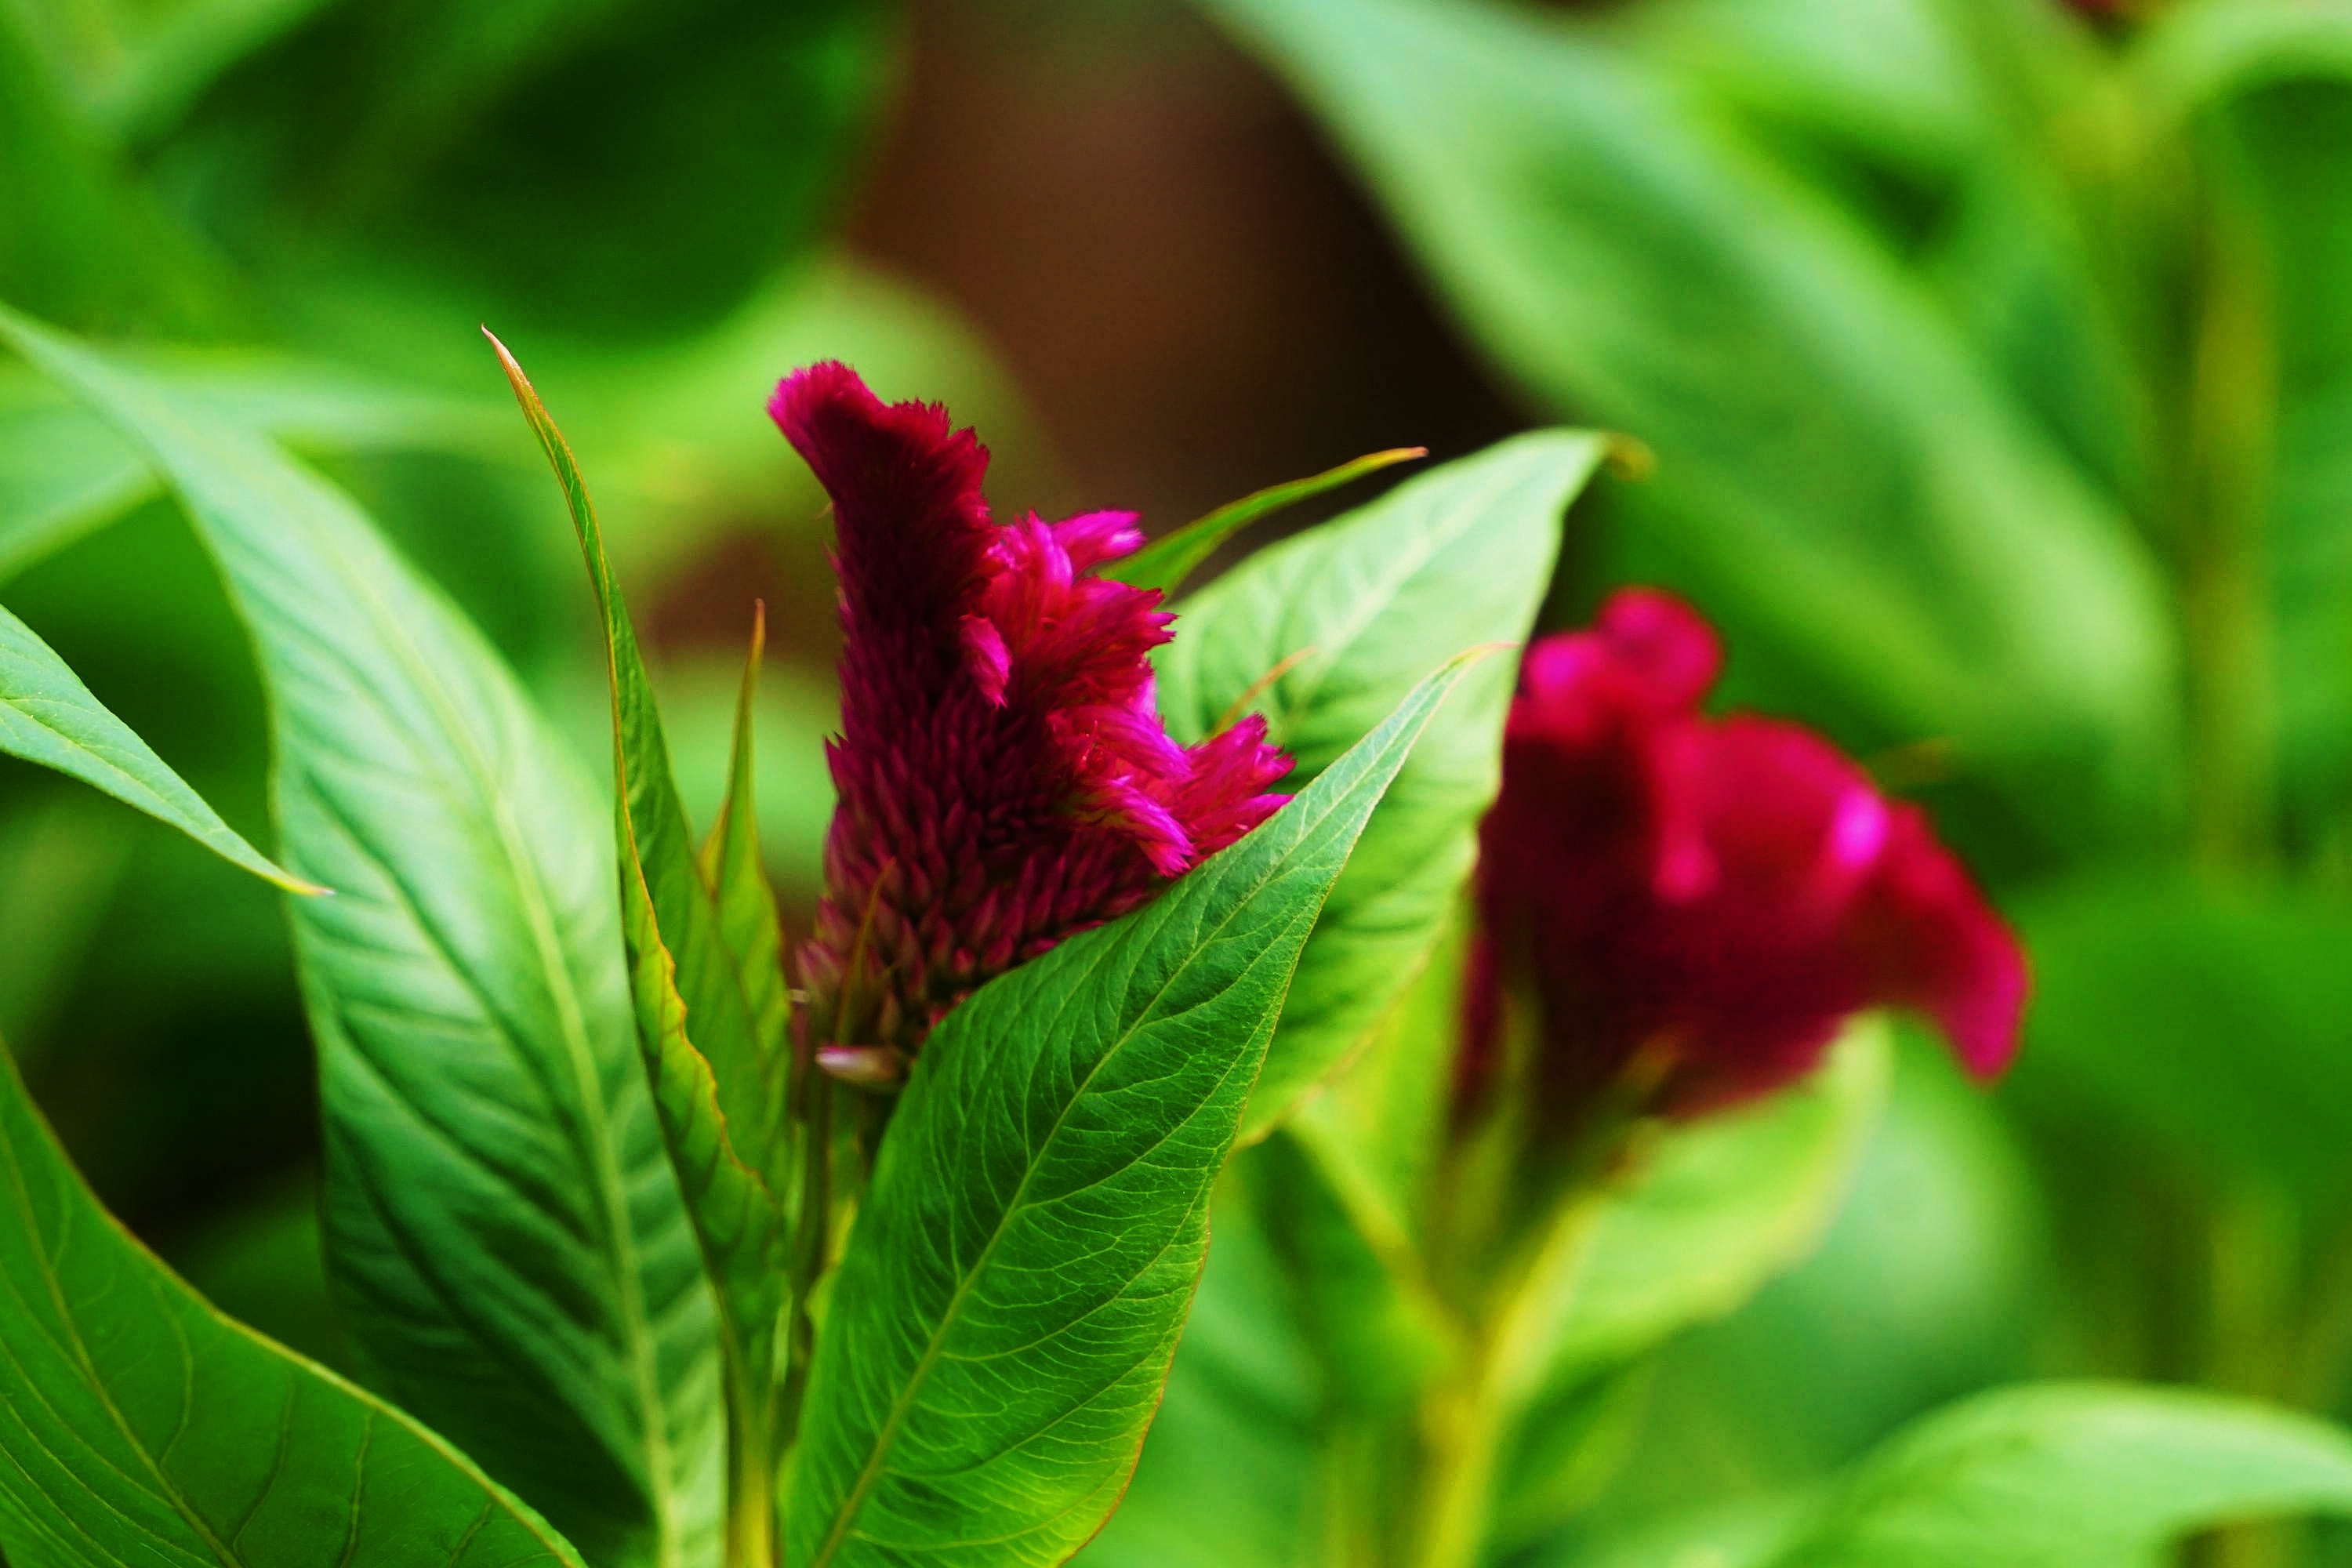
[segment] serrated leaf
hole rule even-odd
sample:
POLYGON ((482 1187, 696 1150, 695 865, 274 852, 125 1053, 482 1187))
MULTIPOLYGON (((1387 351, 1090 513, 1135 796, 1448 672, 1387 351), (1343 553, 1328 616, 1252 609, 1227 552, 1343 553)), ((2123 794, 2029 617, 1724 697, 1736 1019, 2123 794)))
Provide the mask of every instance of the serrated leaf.
POLYGON ((178 829, 233 864, 295 893, 315 894, 324 890, 282 870, 239 837, 126 725, 100 704, 58 655, 18 618, 0 607, 0 751, 73 776, 178 829))
POLYGON ((805 1568, 847 1564, 1061 1563, 1088 1538, 1118 1501, 1155 1407, 1205 1254, 1209 1188, 1227 1155, 1299 949, 1374 806, 1465 667, 1459 659, 1420 684, 1370 735, 1267 822, 1125 920, 1078 936, 982 989, 930 1036, 894 1119, 835 1286, 817 1354, 790 1512, 790 1562, 805 1568))
POLYGON ((1227 540, 1250 524, 1310 498, 1388 467, 1426 456, 1425 447, 1409 447, 1372 453, 1311 477, 1268 487, 1244 497, 1151 542, 1135 553, 1098 568, 1098 576, 1139 587, 1156 588, 1171 595, 1227 540))
POLYGON ((2057 1383, 1987 1394, 1927 1419, 1867 1458, 1794 1542, 1766 1561, 1775 1568, 2140 1568, 2182 1533, 2218 1523, 2314 1510, 2352 1516, 2352 1434, 2314 1418, 2204 1392, 2057 1383))
POLYGON ((126 1233, 97 1202, 36 1111, 10 1059, 0 1050, 0 1541, 16 1568, 119 1568, 124 1564, 221 1563, 257 1568, 516 1568, 539 1563, 582 1568, 582 1559, 558 1533, 446 1443, 405 1415, 216 1312, 126 1233))
MULTIPOLYGON (((721 909, 695 853, 649 679, 574 457, 521 369, 493 335, 490 342, 563 490, 600 607, 613 706, 621 904, 641 1042, 668 1146, 719 1301, 730 1383, 730 1416, 738 1468, 730 1510, 758 1535, 751 1557, 764 1560, 771 1533, 774 1402, 781 1389, 777 1335, 782 1311, 793 1144, 786 1122, 787 1058, 781 974, 761 988, 764 1015, 751 992, 754 954, 730 949, 721 909)), ((751 836, 734 858, 761 878, 745 798, 733 816, 751 836)), ((772 906, 764 935, 775 937, 772 906)))
POLYGON ((344 1319, 373 1384, 458 1442, 601 1563, 708 1563, 716 1551, 720 1447, 713 1311, 635 1044, 608 833, 596 800, 478 631, 388 548, 348 498, 256 437, 194 409, 150 379, 20 317, 0 311, 0 336, 116 423, 172 480, 251 628, 273 704, 276 808, 288 868, 338 889, 293 909, 298 957, 320 1063, 329 1258, 344 1319))
MULTIPOLYGON (((1312 780, 1377 724, 1423 671, 1469 647, 1526 638, 1553 570, 1562 510, 1592 473, 1605 445, 1598 435, 1553 430, 1521 437, 1413 479, 1366 507, 1256 554, 1180 605, 1174 638, 1159 658, 1160 699, 1172 733, 1191 743, 1251 708, 1266 715, 1270 734, 1297 763, 1289 789, 1312 780)), ((1244 1140, 1259 1138, 1370 1033, 1435 943, 1475 856, 1475 830, 1498 784, 1501 728, 1514 680, 1514 659, 1495 658, 1467 677, 1373 817, 1304 954, 1248 1115, 1244 1140)))

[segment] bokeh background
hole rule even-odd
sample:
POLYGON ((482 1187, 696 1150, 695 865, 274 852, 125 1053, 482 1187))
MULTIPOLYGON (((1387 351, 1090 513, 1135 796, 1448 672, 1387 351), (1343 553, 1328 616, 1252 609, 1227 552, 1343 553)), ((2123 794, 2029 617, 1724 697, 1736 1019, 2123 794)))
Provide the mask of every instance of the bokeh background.
MULTIPOLYGON (((762 811, 788 911, 812 902, 835 635, 822 500, 761 413, 775 377, 816 356, 850 360, 887 395, 943 399, 991 445, 998 510, 1134 507, 1159 531, 1248 490, 1403 444, 1444 458, 1553 420, 1622 429, 1649 451, 1578 505, 1549 617, 1566 625, 1618 581, 1670 582, 1729 633, 1732 700, 1819 723, 1937 817, 2028 935, 2039 988, 2021 1069, 1986 1097, 1915 1040, 1852 1194, 1811 1260, 1612 1391, 1518 1545, 1539 1560, 1652 1512, 1800 1487, 1958 1393, 2024 1376, 2085 1372, 2203 1384, 2352 1416, 2352 7, 2324 0, 2073 6, 2061 0, 1668 0, 1509 8, 1455 0, 0 0, 0 300, 76 329, 121 340, 347 483, 507 652, 599 770, 609 754, 590 605, 568 524, 476 325, 512 344, 575 443, 657 663, 690 798, 715 798, 734 668, 756 596, 771 615, 762 811)), ((0 760, 0 1029, 100 1194, 221 1305, 331 1363, 339 1355, 310 1215, 317 1135, 307 1039, 276 896, 140 816, 32 769, 0 760)), ((266 845, 264 712, 238 626, 185 525, 126 447, 18 367, 0 363, 0 595, 237 826, 266 845)), ((2284 1531, 2212 1548, 2246 1565, 2344 1548, 2284 1531)))

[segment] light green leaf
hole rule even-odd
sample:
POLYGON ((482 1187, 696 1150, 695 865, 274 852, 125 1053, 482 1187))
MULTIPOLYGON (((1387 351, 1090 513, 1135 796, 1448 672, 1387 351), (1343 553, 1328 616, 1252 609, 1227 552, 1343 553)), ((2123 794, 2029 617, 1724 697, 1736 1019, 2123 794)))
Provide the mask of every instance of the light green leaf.
POLYGON ((773 890, 766 873, 760 826, 756 733, 760 713, 760 668, 765 647, 765 605, 755 605, 754 624, 735 710, 727 783, 716 823, 701 850, 698 864, 704 881, 712 890, 722 946, 737 964, 757 1037, 769 1048, 782 1050, 788 1034, 791 1003, 784 977, 782 929, 773 890))
POLYGON ((103 707, 58 656, 17 617, 0 607, 0 752, 37 763, 75 777, 180 830, 236 866, 295 893, 316 894, 325 890, 281 870, 226 826, 136 734, 103 707))
POLYGON ((1227 1155, 1299 949, 1375 805, 1465 666, 1459 659, 1416 688, 1365 741, 1271 819, 1131 916, 1076 938, 991 984, 950 1015, 927 1044, 882 1147, 869 1194, 839 1273, 816 1357, 790 1515, 790 1562, 806 1568, 851 1563, 1058 1563, 1087 1539, 1117 1503, 1159 1397, 1205 1253, 1209 1187, 1227 1155))
POLYGON ((1223 507, 1150 542, 1132 555, 1102 567, 1097 574, 1108 579, 1172 595, 1226 540, 1252 523, 1304 500, 1392 465, 1426 456, 1426 447, 1395 448, 1368 455, 1314 476, 1265 488, 1223 507))
MULTIPOLYGON (((481 405, 394 385, 286 356, 253 352, 206 351, 142 357, 142 363, 185 400, 216 416, 311 453, 431 450, 487 457, 502 454, 490 438, 497 426, 481 405)), ((35 374, 0 368, 0 582, 163 493, 163 482, 132 440, 35 374)))
POLYGON ((2134 40, 2129 62, 2139 87, 2154 108, 2166 116, 2182 116, 2221 100, 2300 78, 2352 79, 2352 8, 2332 0, 2188 0, 2154 13, 2145 31, 2134 40))
MULTIPOLYGON (((1591 476, 1605 443, 1593 434, 1549 430, 1516 438, 1412 479, 1366 507, 1259 553, 1180 605, 1174 641, 1160 654, 1160 698, 1172 733, 1194 742, 1251 708, 1266 715, 1270 734, 1297 763, 1287 789, 1310 782, 1381 720, 1423 671, 1473 645, 1517 642, 1528 636, 1554 567, 1562 510, 1591 476)), ((1500 658, 1470 673, 1374 816, 1307 947, 1252 1104, 1244 1138, 1258 1138, 1289 1113, 1300 1096, 1360 1046, 1429 954, 1475 856, 1475 830, 1498 784, 1501 731, 1517 661, 1500 658)))
POLYGON ((1545 1305, 1529 1324, 1522 1386, 1557 1388, 1627 1362, 1685 1329, 1731 1310, 1812 1247, 1832 1216, 1886 1094, 1891 1046, 1882 1021, 1853 1025, 1815 1076, 1758 1104, 1670 1128, 1644 1155, 1634 1177, 1602 1201, 1589 1234, 1557 1256, 1558 1273, 1530 1282, 1528 1297, 1545 1305))
POLYGON ((119 1226, 74 1171, 26 1095, 13 1062, 0 1051, 0 1542, 16 1568, 119 1568, 124 1564, 228 1564, 247 1568, 514 1568, 540 1563, 581 1568, 582 1559, 560 1535, 450 1446, 408 1416, 216 1312, 119 1226))
POLYGON ((1604 29, 1505 5, 1421 0, 1213 0, 1212 8, 1291 80, 1355 161, 1471 331, 1503 368, 1552 407, 1609 423, 1655 450, 1655 479, 1625 492, 1623 542, 1720 615, 1748 621, 1894 740, 1948 735, 2020 805, 2085 832, 2114 829, 2105 801, 2155 810, 2173 739, 2174 648, 2159 571, 2126 520, 2007 393, 1937 301, 1873 235, 1727 135, 1708 106, 1604 29))
POLYGON ((329 1254, 341 1305, 372 1383, 456 1439, 601 1563, 709 1563, 716 1545, 719 1431, 713 1311, 635 1047, 605 815, 478 632, 389 550, 348 498, 256 437, 187 405, 152 381, 20 317, 0 312, 0 335, 116 423, 171 479, 252 629, 275 712, 277 812, 289 868, 337 888, 338 897, 294 906, 296 946, 320 1062, 329 1254))
MULTIPOLYGON (((562 489, 598 600, 607 657, 614 725, 621 904, 639 1034, 668 1147, 717 1297, 729 1382, 730 1515, 753 1535, 740 1542, 747 1568, 767 1561, 772 1531, 775 1403, 781 1393, 778 1331, 782 1314, 793 1142, 787 1126, 787 1007, 780 978, 754 981, 759 953, 730 949, 723 912, 695 854, 651 687, 576 459, 524 373, 494 335, 489 341, 562 489)), ((738 873, 763 881, 748 798, 730 796, 737 810, 720 826, 722 851, 732 823, 743 840, 730 857, 738 873)), ((768 940, 767 963, 778 961, 772 905, 763 929, 740 923, 737 936, 768 940)), ((739 749, 739 768, 749 768, 749 750, 739 749)))
POLYGON ((2352 1515, 2352 1436, 2315 1419, 2202 1392, 2057 1383, 1985 1394, 1929 1418, 1867 1458, 1797 1540, 1768 1561, 1775 1568, 2141 1568, 2168 1542, 2192 1530, 2218 1523, 2315 1510, 2352 1515))

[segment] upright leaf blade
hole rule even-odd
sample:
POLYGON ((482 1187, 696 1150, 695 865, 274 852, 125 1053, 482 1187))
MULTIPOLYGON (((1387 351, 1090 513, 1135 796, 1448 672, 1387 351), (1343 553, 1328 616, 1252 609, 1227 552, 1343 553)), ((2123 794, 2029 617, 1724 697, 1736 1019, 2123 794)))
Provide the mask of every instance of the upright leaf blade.
POLYGON ((932 1034, 899 1105, 835 1287, 814 1369, 789 1524, 790 1562, 806 1568, 854 1563, 1059 1563, 1075 1552, 1116 1505, 1157 1402, 1205 1253, 1208 1190, 1228 1152, 1301 944, 1374 806, 1464 667, 1460 660, 1421 684, 1373 733, 1274 817, 1133 915, 1073 940, 983 988, 932 1034))
POLYGON ((0 607, 0 752, 41 763, 93 785, 116 798, 180 830, 233 864, 295 893, 314 894, 324 890, 280 869, 237 835, 127 726, 101 705, 65 663, 20 619, 0 607))
MULTIPOLYGON (((730 1385, 730 1521, 749 1536, 730 1539, 740 1568, 760 1568, 772 1550, 773 1405, 782 1389, 777 1355, 790 1225, 786 1206, 792 1171, 782 1008, 755 1011, 748 958, 730 951, 719 909, 694 851, 651 687, 576 459, 520 366, 493 335, 489 340, 563 489, 601 609, 613 703, 621 903, 640 1035, 667 1142, 719 1301, 730 1385)), ((782 1001, 781 975, 761 994, 782 1001)))
MULTIPOLYGON (((1591 476, 1604 448, 1601 436, 1552 430, 1519 437, 1417 478, 1362 509, 1259 553, 1187 600, 1160 663, 1160 702, 1178 738, 1196 742, 1243 706, 1265 713, 1271 734, 1297 762, 1294 785, 1312 780, 1380 721, 1423 671, 1469 647, 1526 638, 1553 570, 1562 510, 1591 476)), ((1470 673, 1372 819, 1303 956, 1249 1114, 1244 1138, 1260 1137, 1372 1030, 1431 952, 1475 856, 1475 830, 1498 784, 1501 727, 1514 680, 1514 660, 1496 659, 1470 673)))
POLYGON ((216 1312, 113 1222, 73 1169, 26 1095, 13 1061, 0 1050, 0 1543, 17 1568, 115 1568, 127 1563, 218 1563, 247 1568, 311 1568, 329 1560, 350 1568, 512 1568, 543 1563, 582 1568, 582 1560, 558 1533, 441 1439, 406 1415, 216 1312))
POLYGON ((277 809, 288 866, 339 890, 293 908, 298 956, 318 1047, 326 1152, 325 1226, 337 1292, 372 1382, 462 1444, 599 1562, 709 1563, 717 1544, 719 1441, 712 1309, 635 1049, 607 833, 594 799, 478 632, 388 549, 348 499, 258 438, 192 409, 151 380, 22 318, 0 311, 0 336, 113 420, 171 478, 252 629, 275 710, 277 809))
POLYGON ((759 678, 765 640, 765 605, 755 605, 753 631, 736 704, 727 783, 717 822, 700 851, 699 866, 717 906, 721 943, 738 965, 757 1037, 772 1049, 781 1049, 787 1036, 792 1004, 784 980, 782 930, 773 891, 765 868, 759 825, 755 733, 759 705, 759 678))

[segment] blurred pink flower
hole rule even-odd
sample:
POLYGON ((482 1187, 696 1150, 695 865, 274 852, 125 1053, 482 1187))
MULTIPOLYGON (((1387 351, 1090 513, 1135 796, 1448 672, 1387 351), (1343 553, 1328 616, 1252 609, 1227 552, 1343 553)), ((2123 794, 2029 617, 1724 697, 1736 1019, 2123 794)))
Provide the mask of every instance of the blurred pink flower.
POLYGON ((1484 826, 1476 889, 1482 921, 1471 956, 1463 1076, 1466 1094, 1478 1094, 1498 1071, 1507 1007, 1535 1005, 1536 1086, 1549 1120, 1570 1117, 1640 1058, 1667 1107, 1696 1110, 1769 1091, 1811 1069, 1847 1016, 1875 1005, 1912 1008, 1936 1020, 1971 1074, 1993 1078, 2013 1056, 2027 984, 2020 946, 1916 807, 1885 802, 1857 766, 1810 730, 1748 714, 1709 721, 1698 710, 1722 663, 1716 634, 1687 605, 1661 592, 1633 589, 1612 596, 1591 629, 1541 639, 1529 649, 1505 734, 1503 787, 1484 826))
POLYGON ((827 362, 781 383, 769 412, 833 498, 844 634, 842 734, 827 747, 838 801, 824 850, 824 889, 801 974, 815 998, 824 1060, 841 1077, 892 1082, 938 1018, 982 983, 1083 929, 1130 910, 1171 879, 1259 824, 1288 797, 1266 792, 1291 766, 1255 716, 1189 750, 1169 737, 1157 710, 1148 652, 1171 636, 1158 594, 1096 577, 1094 569, 1140 546, 1132 513, 1095 511, 1060 522, 992 522, 981 491, 988 453, 938 405, 881 403, 846 366, 827 362))

